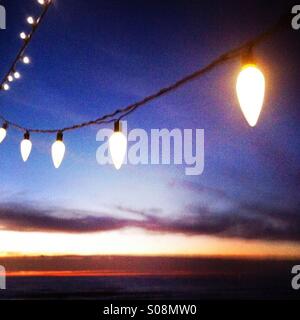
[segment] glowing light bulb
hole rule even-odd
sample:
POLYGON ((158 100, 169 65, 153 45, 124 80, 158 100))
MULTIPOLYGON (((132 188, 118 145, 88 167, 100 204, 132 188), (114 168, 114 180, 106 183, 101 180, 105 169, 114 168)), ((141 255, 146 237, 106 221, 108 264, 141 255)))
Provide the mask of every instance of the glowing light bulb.
POLYGON ((14 71, 14 78, 16 79, 20 79, 21 75, 17 70, 15 73, 14 71))
POLYGON ((127 140, 125 136, 122 132, 121 124, 119 121, 115 123, 115 127, 114 132, 110 138, 109 141, 110 152, 112 159, 113 163, 118 171, 121 167, 124 161, 125 156, 127 151, 127 140))
POLYGON ((30 58, 28 56, 24 56, 22 59, 23 63, 25 64, 29 64, 30 62, 30 58))
POLYGON ((26 40, 27 38, 27 36, 25 32, 21 32, 20 34, 20 38, 23 40, 26 40))
POLYGON ((236 86, 237 94, 241 109, 247 121, 252 128, 257 124, 263 105, 265 94, 265 79, 263 74, 258 68, 255 64, 246 64, 242 69, 238 77, 236 86))
POLYGON ((63 142, 63 134, 62 132, 58 132, 57 136, 57 140, 53 143, 52 148, 52 157, 55 168, 58 169, 60 166, 63 160, 65 153, 65 146, 63 142))
POLYGON ((43 5, 50 4, 51 0, 37 0, 39 4, 43 5))
POLYGON ((13 82, 14 78, 12 75, 9 75, 7 78, 9 82, 13 82))
POLYGON ((8 91, 10 88, 9 84, 5 83, 3 85, 3 89, 6 91, 8 91))
POLYGON ((27 18, 27 20, 28 24, 33 25, 35 24, 35 19, 31 16, 27 18))
POLYGON ((0 143, 2 143, 6 137, 7 135, 7 130, 8 126, 5 122, 5 125, 4 123, 1 129, 0 127, 0 143))
POLYGON ((29 132, 26 132, 24 136, 24 138, 22 142, 21 143, 20 147, 21 151, 21 155, 24 162, 26 162, 28 159, 30 155, 32 148, 32 144, 30 140, 30 136, 29 132))

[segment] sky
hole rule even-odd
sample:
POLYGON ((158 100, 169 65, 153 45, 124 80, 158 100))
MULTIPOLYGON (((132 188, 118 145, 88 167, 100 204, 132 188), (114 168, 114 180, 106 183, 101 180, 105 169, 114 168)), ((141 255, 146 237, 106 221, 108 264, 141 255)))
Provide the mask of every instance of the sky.
MULTIPOLYGON (((299 201, 300 182, 299 111, 299 32, 290 29, 274 36, 254 49, 256 61, 265 74, 267 86, 264 108, 257 127, 251 129, 245 121, 239 107, 235 92, 235 82, 241 66, 240 59, 233 60, 171 94, 153 102, 127 118, 129 129, 142 128, 148 132, 152 129, 205 129, 205 169, 201 176, 186 176, 183 165, 126 165, 118 172, 111 165, 101 166, 96 161, 98 126, 65 134, 66 156, 59 171, 53 168, 50 151, 55 135, 32 135, 33 149, 29 161, 24 164, 19 153, 20 132, 9 129, 7 139, 0 146, 0 257, 82 255, 195 256, 300 257, 300 224, 299 201)), ((270 2, 250 1, 89 1, 55 0, 53 5, 27 51, 33 62, 28 66, 20 66, 21 80, 13 84, 9 92, 0 92, 0 113, 10 120, 29 127, 56 128, 92 119, 142 98, 207 64, 216 57, 255 36, 277 21, 281 14, 291 9, 287 1, 270 2)), ((27 28, 25 18, 40 13, 40 7, 32 0, 2 0, 7 12, 7 30, 0 30, 0 73, 4 74, 21 44, 18 34, 27 28)))

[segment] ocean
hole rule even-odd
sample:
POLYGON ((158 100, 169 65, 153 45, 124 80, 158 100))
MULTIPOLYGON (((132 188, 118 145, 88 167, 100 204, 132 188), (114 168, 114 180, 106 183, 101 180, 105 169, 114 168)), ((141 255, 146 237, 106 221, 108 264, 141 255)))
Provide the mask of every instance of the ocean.
POLYGON ((161 300, 165 299, 172 300, 182 299, 193 300, 256 299, 262 300, 269 299, 300 299, 300 292, 292 289, 291 284, 285 277, 263 276, 239 276, 181 276, 177 277, 173 276, 143 276, 75 277, 9 277, 7 280, 7 290, 0 291, 0 299, 45 300, 55 300, 59 299, 72 300, 76 299, 101 300, 145 300, 150 299, 161 300))

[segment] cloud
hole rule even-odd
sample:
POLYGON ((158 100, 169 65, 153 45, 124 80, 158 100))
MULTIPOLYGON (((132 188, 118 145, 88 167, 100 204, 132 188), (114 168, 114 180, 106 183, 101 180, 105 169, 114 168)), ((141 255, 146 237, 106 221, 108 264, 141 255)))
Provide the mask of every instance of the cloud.
MULTIPOLYGON (((221 237, 247 239, 294 241, 300 242, 300 216, 298 211, 289 211, 269 208, 258 204, 242 204, 234 212, 216 213, 206 208, 199 207, 198 212, 189 213, 189 212, 182 214, 180 218, 171 218, 161 217, 151 211, 145 211, 133 210, 136 213, 137 217, 133 219, 122 218, 102 213, 93 213, 81 211, 61 209, 49 209, 33 208, 28 205, 10 204, 0 205, 0 228, 3 230, 9 230, 27 232, 32 231, 39 232, 88 233, 118 230, 125 228, 140 228, 151 232, 168 233, 175 233, 189 235, 208 235, 221 237)), ((131 209, 122 208, 123 211, 128 210, 132 212, 131 209)))

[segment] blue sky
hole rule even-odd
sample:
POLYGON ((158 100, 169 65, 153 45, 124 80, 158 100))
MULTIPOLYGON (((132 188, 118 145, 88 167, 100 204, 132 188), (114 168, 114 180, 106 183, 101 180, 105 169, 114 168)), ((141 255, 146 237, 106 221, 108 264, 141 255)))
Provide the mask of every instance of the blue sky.
MULTIPOLYGON (((99 145, 96 139, 97 128, 89 128, 64 135, 67 152, 62 166, 58 171, 53 168, 49 150, 56 135, 32 135, 33 151, 27 164, 22 163, 19 151, 20 133, 10 129, 6 142, 0 145, 1 160, 0 164, 2 215, 8 205, 12 212, 19 204, 28 208, 31 213, 24 220, 28 224, 33 215, 54 215, 71 219, 79 210, 84 216, 93 215, 133 219, 134 211, 167 220, 156 222, 156 229, 162 234, 190 234, 185 228, 163 227, 168 220, 172 224, 174 218, 181 222, 187 217, 196 222, 219 223, 219 214, 229 217, 232 225, 239 224, 239 217, 261 216, 253 222, 267 221, 264 229, 249 236, 245 230, 245 224, 241 221, 241 231, 232 234, 226 226, 221 237, 278 241, 287 240, 300 241, 300 233, 293 230, 293 221, 299 222, 299 179, 300 175, 299 110, 299 33, 291 30, 273 37, 255 49, 255 55, 267 78, 267 94, 264 108, 258 125, 254 130, 248 127, 240 111, 235 94, 235 83, 241 62, 236 60, 218 68, 209 74, 170 95, 148 105, 127 119, 129 128, 143 128, 147 130, 156 128, 205 129, 205 172, 199 177, 186 177, 182 167, 170 166, 125 166, 118 172, 111 166, 99 166, 96 161, 96 151, 99 145), (283 222, 286 213, 288 223, 277 228, 274 224, 283 222)), ((163 3, 154 1, 84 1, 56 0, 27 51, 32 60, 31 66, 19 67, 23 79, 13 84, 9 92, 1 92, 0 111, 6 118, 30 127, 55 128, 91 119, 137 100, 205 65, 219 55, 256 35, 275 22, 283 11, 290 8, 284 0, 276 4, 256 1, 225 1, 167 1, 163 3)), ((1 55, 0 70, 3 75, 21 44, 17 34, 26 29, 25 17, 39 13, 40 7, 33 1, 2 1, 8 14, 7 30, 0 33, 0 45, 1 55)), ((15 219, 4 223, 6 231, 29 231, 15 219)), ((201 236, 220 236, 218 229, 211 233, 201 225, 195 234, 201 236)), ((37 224, 31 231, 50 232, 37 224)), ((147 230, 149 224, 140 227, 147 230)))

